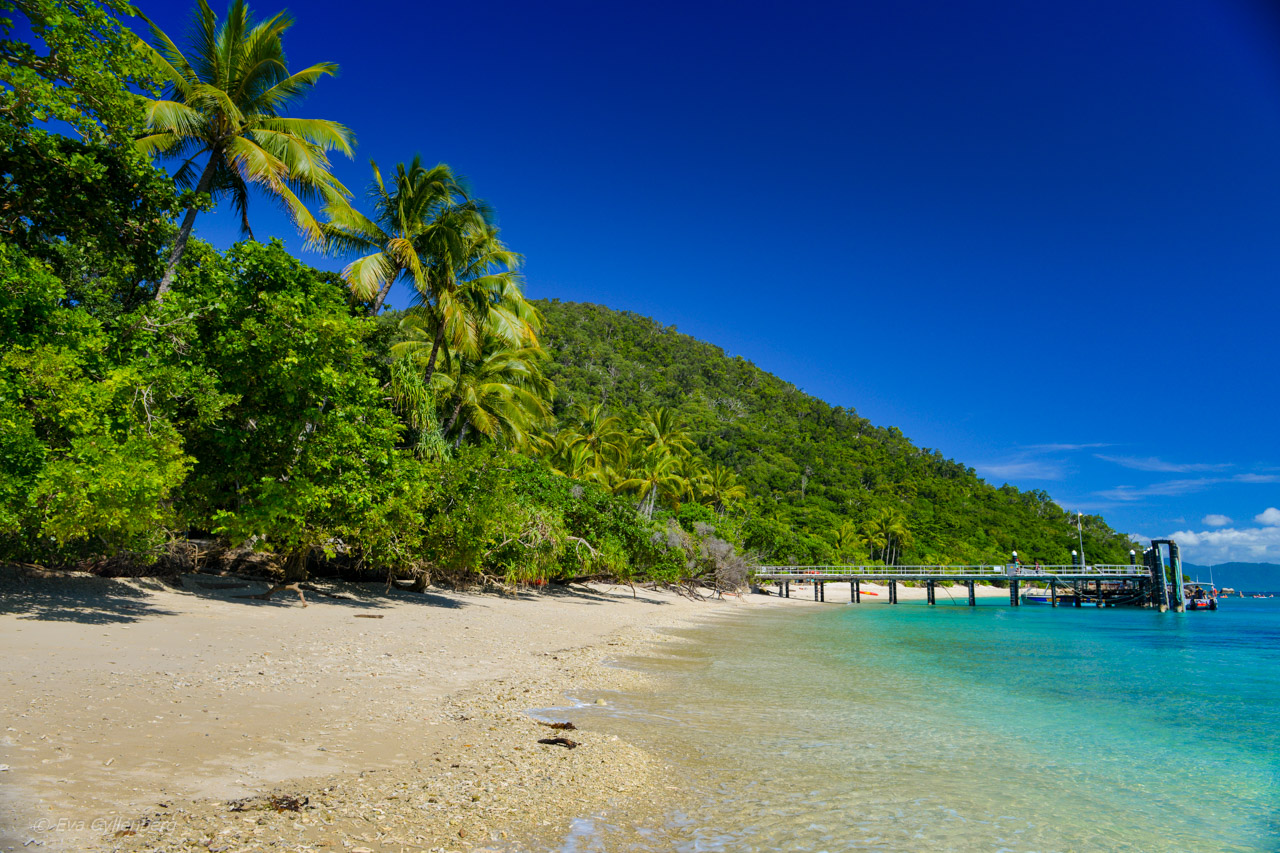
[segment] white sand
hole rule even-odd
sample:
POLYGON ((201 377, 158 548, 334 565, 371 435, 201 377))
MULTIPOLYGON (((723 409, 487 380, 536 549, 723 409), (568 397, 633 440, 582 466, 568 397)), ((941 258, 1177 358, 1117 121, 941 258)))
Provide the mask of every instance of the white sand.
MULTIPOLYGON (((659 761, 628 744, 590 732, 551 732, 525 712, 640 684, 643 675, 602 665, 613 657, 638 654, 671 638, 655 631, 766 607, 812 608, 812 588, 793 585, 791 599, 757 595, 695 602, 667 592, 598 587, 516 597, 490 594, 385 592, 381 585, 322 585, 348 598, 311 597, 305 609, 292 595, 261 603, 232 597, 266 588, 214 589, 233 580, 187 575, 180 591, 156 582, 92 578, 28 579, 0 569, 0 764, 0 851, 42 844, 42 849, 381 850, 476 850, 509 837, 560 837, 574 817, 626 803, 626 808, 657 807, 672 788, 659 761), (230 811, 226 801, 269 793, 280 786, 312 800, 303 811, 230 811), (564 734, 581 745, 574 749, 536 744, 539 738, 564 734)), ((848 604, 849 584, 828 583, 826 605, 848 604)), ((864 604, 887 603, 887 585, 864 584, 864 604)), ((900 600, 924 598, 925 589, 899 586, 900 600)), ((965 602, 965 587, 953 587, 950 601, 965 602)), ((980 588, 979 595, 1008 595, 1003 589, 980 588)))

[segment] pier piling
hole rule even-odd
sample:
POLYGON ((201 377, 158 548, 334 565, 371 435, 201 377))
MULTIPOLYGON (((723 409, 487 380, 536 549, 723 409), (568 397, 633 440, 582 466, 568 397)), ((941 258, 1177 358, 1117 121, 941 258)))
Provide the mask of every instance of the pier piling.
POLYGON ((927 603, 930 605, 936 605, 935 585, 935 581, 931 579, 927 581, 927 603))
POLYGON ((1010 599, 1010 605, 1016 607, 1020 605, 1019 594, 1019 581, 1016 579, 1010 579, 1009 583, 1010 599))
POLYGON ((851 581, 850 586, 850 599, 851 603, 860 603, 860 583, 856 579, 851 581))
POLYGON ((1050 581, 1051 603, 1051 607, 1055 608, 1058 606, 1056 581, 1050 581))
POLYGON ((972 579, 966 582, 968 594, 968 606, 972 607, 976 606, 975 583, 972 579))

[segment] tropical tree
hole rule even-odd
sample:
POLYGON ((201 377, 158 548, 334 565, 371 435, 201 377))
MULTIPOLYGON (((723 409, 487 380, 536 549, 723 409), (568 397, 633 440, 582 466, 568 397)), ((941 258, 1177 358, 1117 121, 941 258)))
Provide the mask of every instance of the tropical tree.
POLYGON ((406 277, 419 293, 429 293, 432 288, 427 273, 443 259, 465 256, 470 244, 469 231, 484 226, 482 205, 471 200, 465 188, 445 163, 427 169, 416 156, 408 167, 399 162, 389 189, 375 161, 371 161, 373 176, 368 193, 374 211, 371 219, 340 199, 330 204, 325 212, 329 220, 325 227, 326 249, 337 254, 360 254, 341 272, 355 297, 369 303, 369 314, 378 314, 394 282, 406 277))
POLYGON ((887 565, 894 565, 904 549, 912 543, 912 537, 906 526, 906 521, 901 513, 887 508, 881 510, 867 522, 864 528, 863 542, 887 565))
POLYGON ((863 539, 854 523, 846 520, 834 531, 834 544, 838 558, 842 561, 848 559, 847 555, 861 543, 863 539))
POLYGON ((461 253, 441 252, 433 254, 427 277, 427 289, 418 291, 414 312, 428 319, 435 330, 424 374, 429 381, 445 344, 452 350, 476 354, 485 335, 491 335, 511 347, 538 346, 537 330, 541 322, 537 309, 524 297, 518 268, 523 258, 502 244, 497 227, 462 210, 446 216, 447 226, 461 233, 461 253))
POLYGON ((618 483, 615 491, 640 494, 639 511, 647 518, 651 518, 659 497, 675 502, 688 488, 688 481, 680 474, 680 461, 663 449, 644 454, 630 472, 630 476, 618 483))
POLYGON ((691 435, 678 414, 668 408, 658 408, 645 413, 640 426, 633 431, 641 439, 645 449, 651 451, 664 450, 678 457, 692 453, 693 443, 691 435))
MULTIPOLYGON (((138 40, 138 47, 151 62, 156 78, 165 85, 160 97, 146 100, 145 132, 135 143, 142 152, 182 160, 174 176, 177 185, 216 200, 229 195, 244 233, 253 238, 248 218, 249 185, 259 186, 283 204, 303 234, 315 245, 323 241, 323 227, 306 205, 315 200, 330 202, 349 193, 331 174, 327 152, 335 149, 351 157, 353 136, 349 129, 335 121, 289 117, 283 114, 320 80, 338 71, 334 63, 317 63, 295 73, 288 70, 281 37, 294 21, 285 11, 258 23, 244 0, 233 0, 221 23, 206 0, 199 0, 186 52, 150 20, 151 42, 138 40), (207 154, 203 167, 196 162, 207 154)), ((202 204, 194 200, 186 211, 157 292, 157 300, 164 300, 202 204)))
POLYGON ((719 513, 723 513, 728 503, 747 498, 747 489, 738 482, 737 474, 723 465, 717 464, 703 472, 701 476, 697 478, 696 485, 702 499, 719 513))
POLYGON ((592 458, 594 468, 602 470, 607 469, 621 470, 625 468, 630 452, 630 443, 621 421, 618 417, 607 414, 603 405, 587 406, 581 403, 573 411, 570 417, 568 429, 571 435, 571 445, 585 447, 592 458))
POLYGON ((550 415, 549 403, 554 390, 541 371, 542 351, 536 347, 508 348, 498 337, 487 335, 479 357, 472 358, 459 354, 449 356, 443 369, 432 375, 432 387, 450 413, 442 429, 445 436, 453 435, 455 448, 470 431, 492 440, 501 440, 513 450, 529 444, 531 432, 550 415))

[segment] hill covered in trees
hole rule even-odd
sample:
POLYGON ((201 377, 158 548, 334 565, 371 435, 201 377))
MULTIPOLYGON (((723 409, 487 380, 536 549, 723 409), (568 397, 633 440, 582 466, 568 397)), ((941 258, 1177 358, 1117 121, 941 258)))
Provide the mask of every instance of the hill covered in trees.
MULTIPOLYGON (((893 562, 967 564, 1006 561, 1014 549, 1025 562, 1068 563, 1077 542, 1075 517, 1067 514, 1044 491, 1020 491, 1009 484, 994 488, 977 477, 973 469, 943 457, 939 451, 916 447, 898 428, 875 426, 852 410, 829 405, 743 359, 642 316, 597 305, 548 301, 535 302, 544 317, 542 343, 550 355, 546 374, 556 385, 555 413, 563 420, 578 407, 602 404, 628 424, 639 423, 643 412, 662 408, 678 414, 707 462, 733 470, 750 496, 735 510, 745 515, 744 545, 765 559, 800 563, 863 562, 878 556, 873 529, 884 516, 898 519, 902 545, 893 562)), ((1131 542, 1111 530, 1101 517, 1085 515, 1083 520, 1085 553, 1091 562, 1127 562, 1131 542)))
MULTIPOLYGON (((206 559, 248 560, 291 582, 319 569, 452 582, 542 583, 594 577, 739 588, 755 559, 768 562, 1001 563, 1016 548, 1026 561, 1066 562, 1076 534, 1074 522, 1046 494, 986 485, 967 468, 848 411, 831 407, 754 366, 641 317, 595 306, 532 302, 523 293, 519 254, 504 244, 491 209, 444 163, 429 168, 418 156, 373 172, 363 199, 332 178, 327 152, 352 153, 353 133, 338 121, 292 116, 297 101, 335 68, 326 62, 290 74, 283 55, 288 15, 259 20, 239 1, 221 18, 203 5, 182 45, 155 28, 142 40, 127 27, 129 8, 118 0, 27 0, 0 21, 0 364, 0 560, 120 571, 206 559), (284 207, 313 245, 347 263, 340 273, 318 271, 250 230, 250 203, 265 195, 284 207), (221 252, 198 239, 193 226, 201 212, 224 202, 239 213, 247 239, 221 252), (414 304, 406 313, 380 310, 397 281, 412 287, 414 304)), ((1086 554, 1094 562, 1123 560, 1130 544, 1095 517, 1085 517, 1086 554)))

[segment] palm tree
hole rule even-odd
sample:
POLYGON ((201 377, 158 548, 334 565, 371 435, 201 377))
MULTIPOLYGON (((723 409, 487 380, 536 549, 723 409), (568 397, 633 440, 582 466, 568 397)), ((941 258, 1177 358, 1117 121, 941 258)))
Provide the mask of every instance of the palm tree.
POLYGON ((551 415, 548 403, 553 393, 551 383, 544 377, 539 361, 546 356, 541 349, 534 347, 511 349, 496 336, 487 335, 478 358, 470 358, 464 355, 450 355, 444 368, 433 375, 432 387, 451 413, 443 428, 444 436, 455 435, 454 446, 459 446, 469 430, 492 440, 505 440, 507 446, 515 450, 529 443, 531 431, 551 415))
POLYGON ((906 526, 906 521, 901 513, 886 508, 881 510, 869 520, 864 528, 864 541, 874 554, 878 552, 885 565, 894 565, 896 560, 900 556, 903 549, 911 544, 912 538, 906 526))
POLYGON ((573 444, 587 447, 597 469, 623 469, 629 457, 629 440, 618 417, 607 414, 601 403, 591 407, 581 404, 574 409, 568 428, 574 436, 573 444))
MULTIPOLYGON (((322 227, 306 205, 313 200, 331 201, 349 193, 331 174, 327 151, 338 150, 351 157, 353 138, 351 130, 334 121, 286 117, 284 113, 323 77, 337 73, 335 63, 321 63, 290 73, 280 37, 294 22, 284 11, 258 24, 243 0, 233 0, 221 24, 206 0, 199 0, 186 54, 149 19, 152 43, 140 39, 138 44, 166 88, 159 99, 146 99, 146 131, 136 144, 142 152, 183 159, 174 177, 177 185, 217 199, 228 194, 240 217, 242 232, 253 238, 248 219, 248 194, 251 183, 263 188, 284 206, 312 244, 322 241, 322 227), (195 164, 202 155, 208 155, 202 169, 195 164)), ((187 210, 156 296, 163 301, 188 241, 199 207, 195 202, 187 210)))
POLYGON ((340 254, 363 253, 341 272, 356 299, 370 302, 369 314, 378 314, 394 282, 407 276, 421 294, 431 290, 427 272, 435 258, 464 256, 468 244, 467 227, 483 227, 483 205, 470 200, 467 191, 445 163, 427 169, 416 156, 410 165, 398 164, 390 190, 375 161, 370 162, 374 175, 368 192, 374 209, 372 220, 339 199, 325 208, 329 221, 324 227, 327 250, 340 254))
POLYGON ((675 456, 687 455, 692 452, 693 441, 683 422, 678 414, 666 408, 659 408, 645 413, 641 425, 633 431, 644 442, 646 450, 665 450, 675 456))
POLYGON ((523 295, 521 278, 518 272, 523 257, 506 247, 499 238, 499 228, 462 210, 448 217, 459 220, 451 226, 462 236, 455 254, 446 241, 442 241, 441 251, 433 252, 427 278, 427 288, 418 290, 415 311, 434 325, 435 332, 425 374, 430 378, 445 341, 453 349, 474 352, 485 334, 492 335, 512 347, 537 346, 537 331, 542 321, 536 309, 523 295))
POLYGON ((834 532, 834 544, 838 558, 842 561, 847 560, 849 553, 853 551, 863 539, 854 523, 846 520, 834 532))
POLYGON ((639 463, 631 472, 629 477, 618 484, 616 490, 620 492, 634 492, 640 495, 639 511, 647 518, 651 518, 658 498, 663 497, 675 500, 688 489, 688 482, 679 473, 679 461, 664 449, 644 454, 639 463))
POLYGON ((736 474, 722 465, 716 464, 704 472, 697 484, 702 498, 709 503, 716 512, 722 514, 729 502, 746 499, 747 495, 746 488, 738 482, 736 474))

